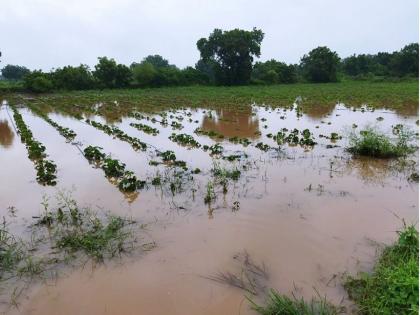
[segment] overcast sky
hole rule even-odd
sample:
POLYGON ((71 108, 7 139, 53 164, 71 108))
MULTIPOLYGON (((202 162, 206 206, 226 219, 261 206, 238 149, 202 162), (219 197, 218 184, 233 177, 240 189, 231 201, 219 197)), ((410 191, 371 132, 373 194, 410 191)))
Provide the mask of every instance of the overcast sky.
POLYGON ((302 55, 319 45, 325 45, 338 52, 342 58, 355 53, 369 53, 398 50, 410 42, 418 42, 418 0, 226 0, 46 0, 0 0, 0 50, 3 54, 1 66, 7 64, 17 64, 44 70, 70 65, 88 64, 93 67, 98 56, 107 56, 127 65, 134 61, 138 61, 150 54, 160 54, 179 67, 195 64, 199 57, 195 42, 202 37, 207 37, 214 28, 228 29, 237 28, 250 29, 254 26, 263 30, 265 37, 262 44, 261 60, 276 59, 290 63, 297 63, 302 55))

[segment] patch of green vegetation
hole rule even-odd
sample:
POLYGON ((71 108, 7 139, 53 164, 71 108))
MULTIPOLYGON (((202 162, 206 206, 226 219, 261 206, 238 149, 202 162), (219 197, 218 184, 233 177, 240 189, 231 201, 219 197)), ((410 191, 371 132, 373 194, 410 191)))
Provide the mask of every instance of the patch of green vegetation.
POLYGON ((174 152, 170 150, 169 150, 162 152, 157 155, 160 156, 164 162, 174 161, 176 160, 176 156, 174 152))
POLYGON ((266 152, 272 148, 267 144, 262 143, 264 142, 260 142, 258 143, 254 146, 262 151, 266 152))
POLYGON ((98 162, 104 159, 106 155, 104 154, 106 153, 101 152, 102 148, 97 146, 92 146, 90 145, 84 149, 84 156, 91 162, 98 162))
POLYGON ((192 147, 197 148, 201 147, 200 143, 197 142, 191 135, 185 134, 178 134, 172 133, 172 135, 168 138, 172 141, 182 145, 192 147))
POLYGON ((279 145, 286 143, 290 145, 313 146, 317 143, 313 140, 313 136, 309 129, 305 129, 301 132, 297 129, 295 128, 287 134, 288 128, 284 128, 272 137, 279 145), (299 134, 301 134, 301 137, 299 137, 299 134))
POLYGON ((47 156, 45 152, 46 148, 39 142, 34 139, 31 131, 26 124, 15 106, 11 106, 13 112, 13 116, 20 134, 21 140, 25 145, 28 152, 28 157, 34 162, 37 173, 37 180, 39 184, 52 186, 56 185, 56 172, 57 168, 53 161, 45 160, 46 156, 47 156))
POLYGON ((212 138, 216 138, 223 139, 224 137, 223 135, 216 132, 212 130, 208 131, 204 130, 200 128, 196 128, 193 132, 199 135, 205 135, 212 138))
POLYGON ((158 133, 159 135, 159 130, 157 129, 144 124, 138 123, 130 123, 130 127, 131 126, 135 128, 148 134, 153 134, 151 135, 156 136, 158 133))
MULTIPOLYGON (((224 108, 248 109, 251 103, 268 104, 272 106, 288 107, 295 101, 296 97, 301 96, 303 101, 300 105, 305 111, 316 106, 329 106, 339 101, 350 107, 361 107, 363 103, 373 107, 384 107, 400 111, 418 112, 418 80, 402 82, 380 82, 358 81, 345 81, 338 83, 306 84, 307 83, 261 86, 216 87, 210 86, 170 87, 138 89, 115 89, 76 91, 67 92, 63 91, 46 95, 37 95, 32 103, 59 109, 75 114, 81 111, 91 111, 92 104, 100 103, 104 104, 100 110, 102 115, 111 114, 116 111, 115 100, 120 104, 118 110, 122 115, 138 110, 149 112, 162 111, 171 108, 224 108), (74 104, 81 104, 76 108, 74 104)), ((20 94, 11 94, 6 96, 10 100, 15 99, 20 102, 24 100, 20 94)))
POLYGON ((203 150, 206 151, 210 151, 210 155, 219 155, 223 153, 224 149, 221 145, 217 143, 218 144, 210 145, 212 146, 205 145, 203 146, 203 150))
POLYGON ((385 248, 381 254, 371 274, 363 273, 355 277, 348 276, 345 285, 351 299, 355 301, 359 307, 361 314, 371 315, 388 314, 414 315, 419 313, 419 266, 418 262, 419 250, 419 237, 418 232, 414 226, 404 226, 404 229, 397 232, 399 237, 396 243, 385 248))
POLYGON ((240 138, 236 137, 232 137, 228 139, 231 142, 237 144, 241 144, 245 147, 247 147, 250 143, 251 145, 251 141, 247 138, 240 138))
POLYGON ((9 275, 13 271, 17 270, 17 266, 22 262, 25 257, 25 253, 26 249, 23 242, 16 239, 14 235, 11 234, 9 230, 6 222, 3 217, 3 221, 0 227, 0 280, 2 280, 9 275))
POLYGON ((90 162, 94 162, 98 166, 102 168, 108 178, 113 178, 117 180, 117 185, 120 190, 124 192, 132 192, 138 189, 142 189, 146 185, 145 181, 138 180, 134 173, 135 172, 125 170, 125 164, 116 159, 112 159, 111 157, 107 157, 101 150, 102 148, 95 146, 89 146, 84 149, 84 155, 86 159, 90 162))
POLYGON ((409 144, 413 136, 412 132, 406 131, 402 128, 397 132, 397 140, 395 143, 386 135, 378 131, 368 127, 366 130, 361 131, 358 136, 355 132, 351 133, 349 138, 350 142, 347 150, 353 154, 357 155, 381 158, 390 158, 407 156, 409 154, 415 152, 416 148, 409 144))
POLYGON ((281 294, 274 290, 270 290, 266 304, 262 306, 250 300, 252 307, 258 314, 265 315, 336 315, 340 314, 340 310, 336 307, 328 302, 325 298, 314 298, 309 302, 304 301, 303 298, 299 299, 295 298, 296 297, 290 298, 281 294))
POLYGON ((206 186, 206 193, 204 198, 204 202, 205 204, 209 204, 214 200, 216 199, 216 195, 214 191, 214 187, 212 182, 208 182, 206 186))

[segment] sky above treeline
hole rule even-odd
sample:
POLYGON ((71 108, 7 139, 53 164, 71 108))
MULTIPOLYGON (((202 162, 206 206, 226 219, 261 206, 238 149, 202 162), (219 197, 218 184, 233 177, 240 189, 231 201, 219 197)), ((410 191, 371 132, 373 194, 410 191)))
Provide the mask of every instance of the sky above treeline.
POLYGON ((193 66, 200 57, 195 44, 200 37, 207 37, 216 27, 225 30, 236 28, 251 30, 254 26, 263 30, 265 37, 262 44, 261 61, 273 59, 296 64, 305 53, 318 46, 328 46, 342 57, 362 53, 375 53, 379 51, 395 51, 412 42, 418 42, 419 31, 418 0, 219 0, 0 0, 0 50, 2 54, 0 68, 7 64, 24 65, 31 69, 49 70, 67 65, 87 64, 93 68, 98 56, 107 56, 127 65, 140 61, 149 54, 160 54, 178 67, 193 66))

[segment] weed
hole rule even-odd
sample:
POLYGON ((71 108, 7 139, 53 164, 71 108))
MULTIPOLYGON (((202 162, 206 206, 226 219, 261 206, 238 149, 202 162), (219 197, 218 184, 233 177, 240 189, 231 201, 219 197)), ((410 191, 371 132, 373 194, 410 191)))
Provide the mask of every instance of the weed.
POLYGON ((389 158, 405 156, 415 151, 415 147, 409 144, 413 133, 406 131, 402 128, 398 131, 397 136, 398 138, 396 144, 386 135, 371 128, 368 128, 360 132, 360 136, 354 133, 350 133, 350 143, 347 150, 355 155, 368 156, 380 158, 389 158))
POLYGON ((214 188, 212 182, 208 182, 206 186, 206 194, 204 198, 204 203, 207 204, 211 203, 212 201, 216 199, 216 195, 214 191, 214 188))
POLYGON ((335 315, 340 313, 339 309, 331 304, 325 298, 317 297, 319 298, 314 298, 309 302, 304 301, 303 298, 299 299, 294 297, 290 298, 281 294, 274 290, 270 290, 267 300, 266 305, 262 306, 257 304, 249 299, 252 305, 252 308, 258 313, 262 315, 335 315))
POLYGON ((375 266, 372 274, 362 273, 355 277, 349 276, 344 283, 351 299, 355 301, 359 307, 361 314, 371 315, 388 314, 415 315, 419 313, 419 286, 418 277, 419 267, 418 263, 419 247, 419 237, 418 232, 415 227, 411 226, 405 226, 402 230, 397 232, 399 237, 396 243, 385 248, 381 254, 375 266))

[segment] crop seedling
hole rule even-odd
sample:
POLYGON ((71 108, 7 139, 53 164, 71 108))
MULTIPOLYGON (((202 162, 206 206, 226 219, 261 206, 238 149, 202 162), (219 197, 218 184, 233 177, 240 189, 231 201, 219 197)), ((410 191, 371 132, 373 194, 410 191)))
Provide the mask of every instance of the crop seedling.
POLYGON ((201 146, 191 135, 185 134, 178 134, 172 133, 172 135, 168 138, 171 140, 181 145, 197 148, 198 148, 201 146))
POLYGON ((130 127, 131 126, 139 130, 151 135, 156 136, 158 133, 159 135, 159 130, 157 129, 144 124, 136 123, 130 123, 130 127))
POLYGON ((102 151, 101 153, 102 148, 101 147, 93 146, 90 145, 84 149, 84 155, 89 161, 93 162, 97 162, 102 161, 105 157, 106 156, 102 151))

